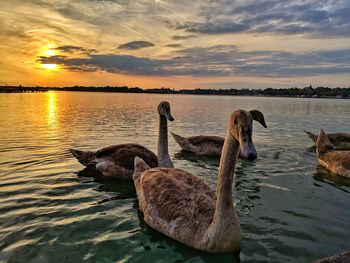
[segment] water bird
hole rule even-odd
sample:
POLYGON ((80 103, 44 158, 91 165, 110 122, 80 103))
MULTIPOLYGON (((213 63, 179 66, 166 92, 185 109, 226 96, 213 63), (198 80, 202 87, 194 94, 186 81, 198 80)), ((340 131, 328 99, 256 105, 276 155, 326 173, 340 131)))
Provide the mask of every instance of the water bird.
MULTIPOLYGON (((198 155, 215 156, 221 156, 222 148, 224 144, 224 138, 217 136, 202 135, 189 137, 186 138, 179 135, 171 132, 172 135, 175 140, 184 151, 192 152, 198 155)), ((253 160, 257 158, 257 153, 254 144, 252 140, 252 133, 253 127, 252 125, 245 130, 239 131, 244 134, 242 144, 241 149, 239 153, 239 157, 250 160, 253 160)), ((260 111, 256 110, 252 110, 248 112, 251 116, 253 120, 258 121, 263 127, 268 128, 265 122, 264 115, 260 111)))
MULTIPOLYGON (((348 133, 329 133, 325 135, 327 136, 329 140, 333 145, 336 150, 350 150, 350 134, 348 133)), ((316 143, 318 136, 318 135, 305 130, 303 131, 316 143)))
POLYGON ((335 174, 350 178, 350 151, 334 151, 334 147, 323 130, 322 128, 316 142, 316 150, 318 159, 321 165, 322 165, 329 170, 335 174))
POLYGON ((348 251, 324 258, 318 260, 313 262, 314 263, 350 263, 350 250, 348 251))
POLYGON ((103 176, 116 178, 119 179, 127 179, 131 180, 134 167, 134 160, 137 155, 144 160, 149 167, 174 167, 168 152, 168 140, 167 121, 173 121, 174 119, 171 113, 170 104, 166 100, 159 103, 157 110, 159 115, 158 153, 158 157, 152 151, 141 145, 135 143, 119 144, 106 147, 94 152, 92 151, 84 151, 73 149, 68 149, 79 162, 85 166, 91 166, 96 168, 103 176))
POLYGON ((232 196, 232 187, 236 161, 239 150, 244 150, 245 143, 251 141, 251 132, 241 132, 252 129, 252 116, 250 112, 243 110, 236 110, 230 114, 227 131, 222 151, 217 181, 217 190, 215 191, 202 180, 188 172, 184 170, 175 168, 151 168, 140 158, 136 156, 133 178, 139 202, 139 209, 143 213, 145 222, 151 227, 172 238, 191 247, 208 252, 231 252, 239 250, 241 238, 241 227, 234 206, 232 196))

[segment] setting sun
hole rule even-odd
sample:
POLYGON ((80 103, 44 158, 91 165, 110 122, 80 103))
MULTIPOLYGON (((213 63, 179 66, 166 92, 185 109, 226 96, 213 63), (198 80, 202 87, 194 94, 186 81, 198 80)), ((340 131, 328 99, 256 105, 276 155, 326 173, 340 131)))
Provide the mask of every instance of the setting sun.
POLYGON ((45 55, 50 56, 55 56, 55 51, 51 49, 48 49, 45 53, 45 55))
MULTIPOLYGON (((53 63, 43 63, 45 64, 41 64, 41 68, 51 72, 52 71, 56 71, 58 69, 58 65, 53 63)), ((45 48, 43 52, 44 56, 48 57, 52 57, 57 55, 54 49, 52 49, 53 44, 51 44, 46 48, 45 48)))
POLYGON ((58 69, 58 65, 56 64, 43 64, 40 66, 44 69, 51 70, 57 70, 58 69))

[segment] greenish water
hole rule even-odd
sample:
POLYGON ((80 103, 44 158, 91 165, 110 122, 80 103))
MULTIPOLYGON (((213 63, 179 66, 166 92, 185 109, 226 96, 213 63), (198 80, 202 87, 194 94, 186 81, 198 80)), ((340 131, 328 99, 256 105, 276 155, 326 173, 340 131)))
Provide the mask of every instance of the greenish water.
MULTIPOLYGON (((0 94, 0 262, 216 262, 307 262, 350 248, 350 180, 334 176, 319 166, 310 139, 303 133, 303 129, 318 132, 321 126, 328 132, 350 132, 350 100, 274 98, 199 96, 91 93, 68 92, 37 94, 0 94), (264 128, 255 122, 253 139, 258 153, 258 160, 251 162, 238 160, 233 195, 243 234, 242 246, 240 254, 208 254, 184 246, 147 227, 137 209, 137 201, 132 183, 125 183, 109 180, 94 179, 92 171, 82 171, 83 167, 67 152, 68 147, 91 150, 118 143, 137 142, 156 152, 157 143, 158 117, 155 110, 160 100, 169 100, 175 121, 169 124, 169 130, 182 135, 214 134, 224 136, 229 113, 236 109, 257 109, 264 112, 268 129, 264 128)), ((189 154, 181 153, 176 143, 169 137, 170 153, 176 167, 188 170, 215 187, 218 164, 218 159, 201 159, 189 154)))

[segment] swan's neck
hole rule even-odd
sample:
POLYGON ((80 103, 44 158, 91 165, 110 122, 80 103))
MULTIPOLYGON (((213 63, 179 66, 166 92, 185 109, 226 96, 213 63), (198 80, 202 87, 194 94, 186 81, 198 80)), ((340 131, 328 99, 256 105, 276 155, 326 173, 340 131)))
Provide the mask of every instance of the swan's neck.
POLYGON ((228 131, 226 136, 221 156, 220 165, 217 182, 217 197, 214 215, 211 223, 202 239, 204 246, 215 248, 215 250, 230 250, 239 247, 240 239, 240 225, 234 209, 232 194, 232 187, 235 164, 239 149, 239 142, 231 136, 228 131))
POLYGON ((167 124, 167 120, 165 116, 159 115, 159 127, 158 146, 158 166, 163 167, 174 167, 169 155, 168 148, 168 135, 167 124))
POLYGON ((221 220, 230 219, 231 216, 235 215, 234 210, 232 195, 232 186, 235 167, 237 157, 239 150, 239 143, 228 131, 225 140, 220 161, 220 165, 219 170, 217 182, 217 196, 216 207, 214 216, 213 221, 221 220))

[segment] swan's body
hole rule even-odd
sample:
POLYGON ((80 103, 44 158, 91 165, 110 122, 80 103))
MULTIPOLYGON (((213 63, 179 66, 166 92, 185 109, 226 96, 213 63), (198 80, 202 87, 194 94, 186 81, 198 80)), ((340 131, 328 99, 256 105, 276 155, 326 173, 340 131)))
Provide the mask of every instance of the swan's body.
POLYGON ((151 167, 158 167, 158 160, 157 156, 153 152, 146 148, 138 144, 131 144, 122 144, 110 146, 101 149, 95 152, 87 151, 82 151, 73 149, 69 149, 73 155, 77 158, 80 163, 86 166, 93 166, 104 176, 108 177, 112 177, 120 179, 131 179, 134 167, 133 163, 136 156, 142 156, 147 164, 151 167))
POLYGON ((224 142, 224 138, 218 136, 214 136, 204 135, 188 137, 186 138, 172 132, 171 131, 172 136, 182 149, 182 150, 194 153, 198 155, 215 156, 221 156, 222 149, 224 142))
MULTIPOLYGON (((333 145, 336 150, 350 150, 350 134, 348 133, 329 133, 325 135, 327 136, 329 140, 333 145)), ((318 136, 318 135, 304 130, 305 134, 306 132, 310 138, 316 143, 318 136)))
MULTIPOLYGON (((182 149, 182 150, 194 153, 198 155, 215 156, 221 156, 222 149, 224 144, 224 138, 217 136, 202 135, 189 137, 186 138, 172 132, 172 135, 176 141, 182 149)), ((243 152, 239 150, 239 157, 247 159, 252 160, 256 159, 257 155, 253 141, 243 152)), ((249 112, 252 116, 252 118, 260 123, 266 128, 267 128, 264 118, 263 114, 257 110, 253 110, 249 112)))
POLYGON ((350 151, 334 151, 333 146, 326 135, 322 129, 321 129, 320 133, 316 142, 317 157, 321 165, 325 166, 329 170, 334 173, 346 177, 350 177, 350 151))
POLYGON ((126 179, 131 180, 134 168, 134 160, 137 155, 144 160, 149 167, 173 167, 173 164, 169 156, 168 149, 167 124, 167 119, 171 121, 174 120, 170 112, 170 106, 168 102, 161 102, 158 107, 159 121, 158 152, 158 156, 145 147, 134 143, 114 145, 103 148, 95 152, 89 151, 82 151, 73 149, 69 149, 72 154, 77 158, 80 163, 86 166, 94 166, 103 176, 112 177, 119 179, 126 179))
POLYGON ((217 191, 212 190, 205 182, 193 175, 181 169, 150 168, 139 158, 135 158, 135 167, 133 178, 139 202, 139 209, 143 212, 145 222, 153 228, 174 239, 195 248, 209 252, 230 252, 240 249, 241 231, 239 221, 234 208, 232 197, 232 187, 235 164, 239 150, 249 141, 248 134, 251 138, 251 123, 252 117, 248 111, 239 110, 232 113, 230 117, 229 125, 222 152, 217 183, 217 191))
POLYGON ((312 263, 350 263, 350 250, 342 253, 341 253, 328 257, 320 259, 312 263))

